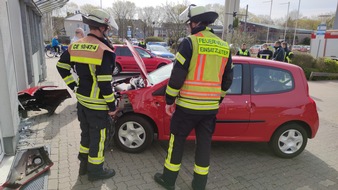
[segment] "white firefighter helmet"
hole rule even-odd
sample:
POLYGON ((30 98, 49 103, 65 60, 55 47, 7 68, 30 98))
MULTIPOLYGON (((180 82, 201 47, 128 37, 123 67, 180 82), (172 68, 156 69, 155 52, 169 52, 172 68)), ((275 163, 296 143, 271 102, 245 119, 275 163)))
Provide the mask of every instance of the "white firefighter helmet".
POLYGON ((193 4, 187 8, 179 15, 179 19, 183 22, 187 23, 188 21, 195 22, 205 22, 209 24, 213 23, 218 17, 218 13, 217 13, 213 11, 209 11, 203 6, 197 6, 193 4))
POLYGON ((118 30, 118 26, 115 21, 114 19, 109 13, 102 9, 96 9, 92 11, 87 15, 82 15, 83 22, 86 24, 97 27, 104 26, 108 26, 117 30, 118 30))

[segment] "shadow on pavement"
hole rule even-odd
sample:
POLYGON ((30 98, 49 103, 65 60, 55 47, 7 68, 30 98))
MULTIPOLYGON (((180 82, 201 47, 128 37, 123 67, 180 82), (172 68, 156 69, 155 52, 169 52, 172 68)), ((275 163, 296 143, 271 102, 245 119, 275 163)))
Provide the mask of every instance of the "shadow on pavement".
MULTIPOLYGON (((210 162, 210 172, 208 178, 208 189, 297 189, 338 189, 338 171, 310 152, 306 150, 298 156, 292 159, 285 159, 277 157, 272 153, 266 143, 231 142, 213 142, 210 162)), ((193 141, 187 141, 183 158, 181 170, 184 170, 190 177, 192 181, 194 158, 194 148, 195 146, 193 141)), ((167 142, 159 142, 166 152, 167 142)), ((185 182, 190 184, 190 181, 185 182)))

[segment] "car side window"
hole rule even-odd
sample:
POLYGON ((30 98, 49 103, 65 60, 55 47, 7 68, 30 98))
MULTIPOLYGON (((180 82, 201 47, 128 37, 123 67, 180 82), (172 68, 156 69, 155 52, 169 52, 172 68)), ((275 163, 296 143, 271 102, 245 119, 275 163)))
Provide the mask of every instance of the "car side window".
POLYGON ((227 94, 242 94, 242 72, 242 65, 240 64, 234 64, 233 71, 233 78, 232 83, 229 89, 228 88, 227 94))
POLYGON ((120 56, 121 54, 121 50, 120 52, 121 48, 117 47, 116 48, 115 46, 114 51, 117 56, 120 56))
POLYGON ((131 56, 129 57, 133 56, 130 50, 128 50, 130 49, 126 47, 122 47, 118 49, 120 49, 120 56, 131 56))
POLYGON ((146 51, 142 49, 136 48, 135 47, 136 50, 142 58, 151 58, 151 55, 146 51))
POLYGON ((252 70, 251 78, 252 84, 252 93, 257 94, 263 94, 280 93, 290 91, 294 86, 294 79, 289 71, 277 68, 272 67, 258 66, 254 66, 252 70))

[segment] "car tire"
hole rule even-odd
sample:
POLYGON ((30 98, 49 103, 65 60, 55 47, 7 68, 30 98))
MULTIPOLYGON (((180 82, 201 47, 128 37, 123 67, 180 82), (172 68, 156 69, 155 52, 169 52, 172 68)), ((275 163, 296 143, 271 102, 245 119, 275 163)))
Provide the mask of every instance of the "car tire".
POLYGON ((306 130, 301 126, 297 124, 293 123, 291 123, 283 126, 277 129, 273 135, 269 143, 270 147, 271 147, 274 154, 282 158, 292 158, 298 155, 305 149, 307 142, 308 136, 306 130))
POLYGON ((112 76, 113 74, 114 76, 119 74, 121 71, 121 66, 117 63, 116 63, 115 67, 112 72, 112 76))
POLYGON ((153 125, 145 118, 139 115, 127 115, 118 119, 117 123, 116 124, 116 132, 114 137, 115 141, 115 144, 122 150, 129 153, 139 153, 143 151, 152 143, 154 138, 154 134, 153 125))

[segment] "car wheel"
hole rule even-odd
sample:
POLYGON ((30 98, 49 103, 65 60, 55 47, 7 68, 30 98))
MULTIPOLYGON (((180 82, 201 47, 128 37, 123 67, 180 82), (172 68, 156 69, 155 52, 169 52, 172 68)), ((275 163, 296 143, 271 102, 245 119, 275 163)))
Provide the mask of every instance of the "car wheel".
POLYGON ((162 64, 159 64, 157 68, 159 68, 166 65, 165 63, 160 63, 162 64))
POLYGON ((112 70, 112 75, 114 75, 114 76, 119 74, 121 71, 121 67, 117 62, 116 65, 113 71, 112 70))
POLYGON ((306 132, 304 128, 296 124, 288 124, 283 126, 276 130, 271 139, 269 143, 272 149, 275 154, 276 155, 283 158, 292 158, 298 155, 304 150, 307 143, 307 139, 308 137, 306 132))
POLYGON ((146 119, 145 118, 138 115, 129 115, 122 117, 117 121, 116 126, 116 131, 115 136, 114 138, 117 146, 121 149, 127 152, 132 153, 138 153, 144 151, 152 142, 154 138, 154 133, 152 124, 146 119))

